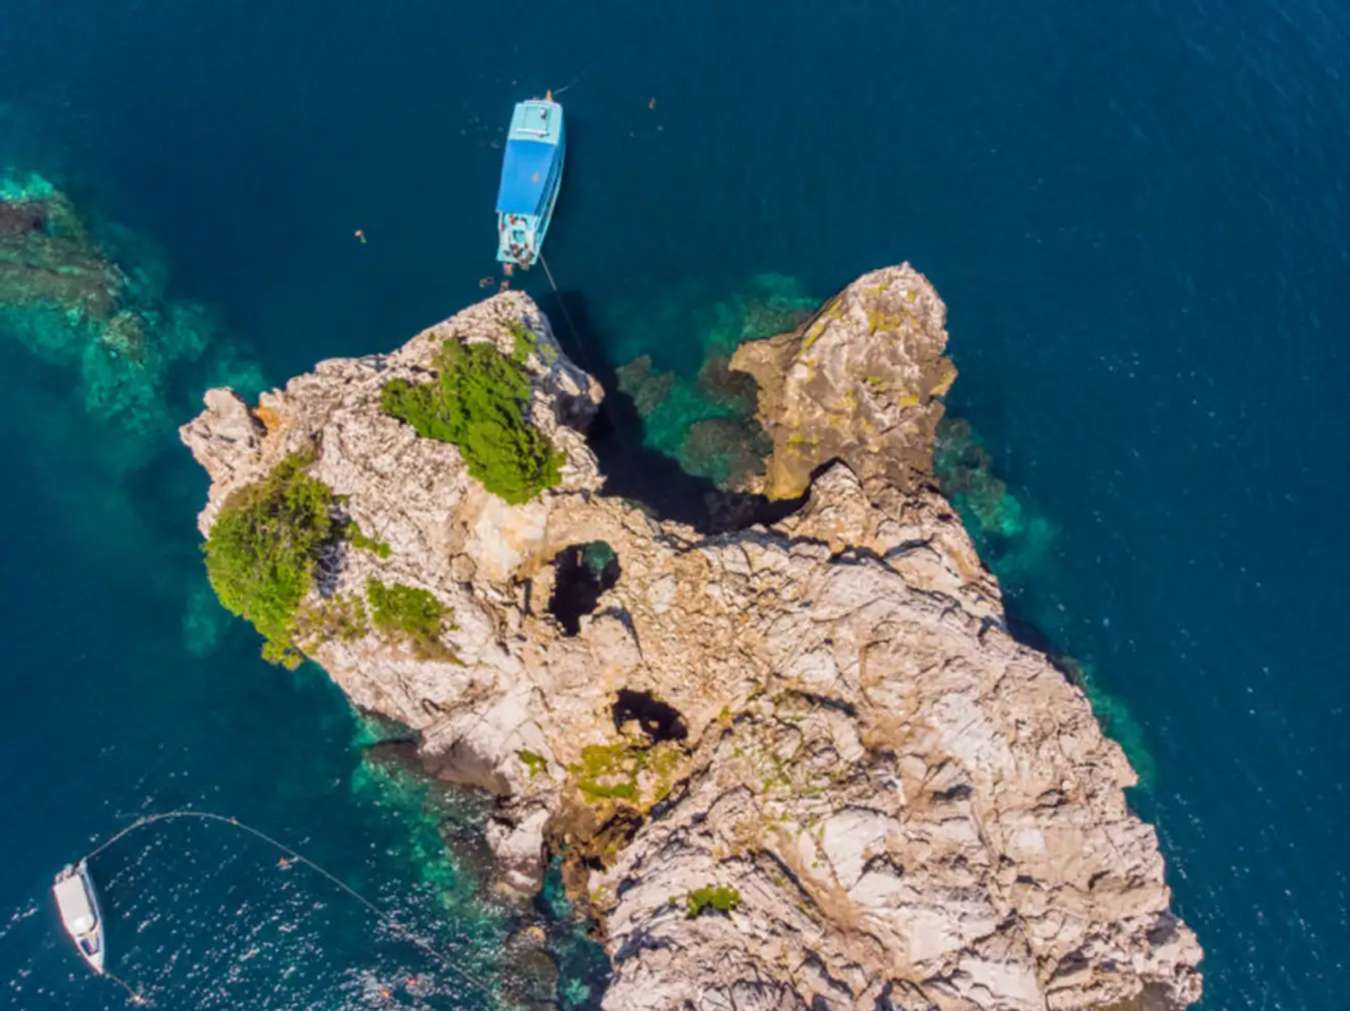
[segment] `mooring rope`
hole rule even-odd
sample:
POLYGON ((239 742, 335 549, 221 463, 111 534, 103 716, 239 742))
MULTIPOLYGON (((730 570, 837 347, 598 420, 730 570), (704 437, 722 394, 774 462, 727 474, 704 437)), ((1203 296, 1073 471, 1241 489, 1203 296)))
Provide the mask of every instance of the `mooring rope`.
POLYGON ((541 251, 539 257, 539 261, 543 268, 546 276, 557 298, 559 306, 577 347, 587 359, 588 369, 591 365, 587 353, 578 331, 567 309, 563 296, 541 251))
MULTIPOLYGON (((586 372, 599 383, 599 376, 578 330, 567 309, 564 298, 541 251, 539 255, 539 261, 543 268, 548 281, 557 298, 558 303, 575 344, 581 354, 586 372)), ((630 439, 621 425, 613 424, 611 426, 620 444, 627 447, 630 439)), ((610 400, 607 394, 599 404, 598 411, 607 414, 610 406, 610 400)))
POLYGON ((105 969, 101 974, 122 987, 126 992, 130 1003, 137 1005, 145 1005, 149 1003, 148 999, 128 982, 112 972, 105 969))
POLYGON ((555 97, 564 93, 580 83, 583 78, 590 69, 597 61, 594 60, 589 64, 569 82, 560 88, 551 89, 552 93, 555 97))
MULTIPOLYGON (((362 905, 395 934, 420 949, 451 972, 486 994, 492 992, 486 983, 455 964, 431 943, 411 932, 373 902, 334 874, 296 850, 262 831, 235 818, 211 812, 182 809, 143 816, 119 831, 85 855, 84 862, 90 861, 133 832, 156 822, 184 818, 192 818, 225 824, 249 834, 280 851, 292 862, 303 864, 323 877, 362 905)), ((125 988, 132 1002, 138 1004, 147 1003, 146 998, 123 979, 105 970, 104 974, 125 988)))

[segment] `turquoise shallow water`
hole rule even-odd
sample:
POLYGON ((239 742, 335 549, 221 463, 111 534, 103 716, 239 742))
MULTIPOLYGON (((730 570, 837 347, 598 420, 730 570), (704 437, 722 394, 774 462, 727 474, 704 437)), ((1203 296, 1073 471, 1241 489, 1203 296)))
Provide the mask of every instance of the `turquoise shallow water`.
MULTIPOLYGON (((0 754, 8 828, 0 878, 0 999, 13 1008, 121 1007, 119 993, 86 979, 55 930, 44 892, 50 873, 131 812, 191 803, 233 813, 288 840, 392 905, 496 992, 520 973, 502 951, 513 922, 478 887, 473 804, 380 772, 360 756, 364 730, 318 671, 288 675, 261 664, 252 632, 224 619, 205 594, 192 523, 205 483, 172 436, 211 377, 276 383, 323 357, 382 349, 476 298, 492 263, 491 201, 509 103, 545 87, 568 88, 569 170, 547 253, 583 338, 575 357, 603 374, 642 353, 683 378, 688 418, 694 372, 739 324, 766 274, 819 298, 868 268, 910 258, 947 298, 958 379, 951 408, 972 423, 1007 494, 971 520, 1024 631, 1079 662, 1107 721, 1147 778, 1131 799, 1158 826, 1179 908, 1206 945, 1207 1008, 1341 1008, 1348 984, 1345 601, 1350 220, 1350 14, 1330 3, 1077 5, 895 4, 587 5, 305 5, 7 0, 0 12, 0 163, 54 178, 117 243, 158 306, 203 306, 188 328, 202 347, 166 371, 145 425, 100 412, 79 364, 30 352, 10 318, 0 343, 0 410, 9 458, 0 607, 8 637, 0 681, 11 711, 0 754)), ((210 830, 181 826, 129 840, 103 863, 116 963, 170 1008, 488 1007, 493 1002, 266 855, 210 830)), ((560 926, 569 1003, 598 981, 560 926)), ((614 434, 620 467, 640 439, 633 428, 614 434)), ((658 449, 676 446, 664 428, 645 433, 658 449)))

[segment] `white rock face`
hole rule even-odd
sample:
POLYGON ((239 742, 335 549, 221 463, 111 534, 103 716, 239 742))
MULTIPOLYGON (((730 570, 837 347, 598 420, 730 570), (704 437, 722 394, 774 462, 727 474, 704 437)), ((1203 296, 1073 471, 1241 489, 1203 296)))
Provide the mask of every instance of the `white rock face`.
POLYGON ((806 505, 780 524, 708 537, 602 494, 603 479, 580 431, 599 405, 600 387, 561 355, 547 322, 527 296, 506 292, 456 315, 388 355, 324 362, 249 408, 227 391, 210 391, 206 411, 181 431, 213 482, 199 525, 206 534, 225 497, 300 448, 317 452, 312 472, 331 486, 366 534, 391 545, 388 559, 348 547, 326 567, 315 593, 359 593, 370 575, 427 589, 454 608, 456 628, 444 637, 463 664, 425 660, 376 634, 312 644, 312 653, 357 704, 415 728, 429 770, 491 791, 499 800, 488 834, 509 888, 537 889, 546 847, 569 846, 569 881, 602 920, 615 974, 604 1006, 630 1009, 1070 1009, 1113 1006, 1180 1008, 1199 999, 1201 949, 1171 911, 1155 834, 1128 811, 1122 791, 1135 777, 1119 748, 1102 735, 1081 692, 1043 657, 1007 635, 999 592, 951 509, 926 478, 933 428, 953 372, 945 358, 945 308, 927 280, 906 265, 875 272, 854 283, 797 333, 742 348, 735 362, 760 380, 762 419, 776 441, 765 490, 788 496, 810 481, 806 505), (493 341, 511 353, 510 320, 523 320, 541 339, 530 359, 533 420, 566 454, 562 485, 523 507, 504 504, 470 478, 455 446, 426 440, 379 410, 380 387, 390 377, 424 378, 441 340, 493 341), (616 551, 620 575, 571 637, 547 609, 561 552, 597 540, 616 551), (735 887, 740 903, 728 914, 685 915, 688 893, 709 885, 735 887), (615 715, 621 690, 650 708, 615 715), (586 878, 580 855, 604 865, 586 878))

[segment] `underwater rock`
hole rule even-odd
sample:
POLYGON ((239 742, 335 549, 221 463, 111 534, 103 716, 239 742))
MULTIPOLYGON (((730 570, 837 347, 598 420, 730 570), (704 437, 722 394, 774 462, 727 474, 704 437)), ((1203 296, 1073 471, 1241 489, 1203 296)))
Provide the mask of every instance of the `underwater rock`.
POLYGON ((753 275, 728 297, 716 301, 710 308, 711 319, 706 325, 707 332, 703 342, 710 357, 728 356, 743 343, 762 339, 795 329, 811 316, 818 307, 819 299, 808 295, 794 276, 767 272, 753 275))
POLYGON ((509 1006, 524 1011, 552 1011, 556 1006, 556 995, 559 979, 558 967, 547 947, 547 933, 537 924, 531 924, 518 929, 509 936, 504 947, 504 960, 510 968, 503 976, 503 995, 509 1006))
POLYGON ((643 354, 615 370, 620 392, 630 396, 643 423, 643 443, 675 459, 687 474, 708 479, 724 491, 745 492, 757 491, 770 445, 756 418, 757 387, 752 377, 731 367, 731 353, 740 345, 789 330, 811 315, 816 303, 804 295, 795 279, 783 275, 763 274, 752 277, 730 296, 698 307, 687 325, 704 356, 694 377, 657 368, 650 354, 643 354))
POLYGON ((509 291, 463 311, 389 354, 327 361, 249 406, 220 390, 180 433, 212 479, 199 527, 208 534, 225 499, 301 451, 356 525, 388 551, 346 550, 325 574, 324 593, 357 594, 370 578, 427 591, 455 616, 443 639, 457 661, 423 657, 373 632, 306 646, 356 704, 409 726, 429 767, 490 787, 489 842, 519 893, 537 891, 550 855, 560 856, 568 891, 595 915, 614 970, 602 1004, 616 1010, 698 1007, 850 1009, 1081 1009, 1149 998, 1163 1008, 1182 1008, 1201 996, 1196 938, 1172 913, 1155 833, 1128 809, 1123 791, 1136 777, 1118 746, 1103 735, 1082 693, 1043 654, 1008 635, 1000 591, 930 472, 934 433, 953 370, 945 357, 945 307, 925 278, 907 265, 873 272, 848 287, 798 330, 740 349, 732 363, 758 378, 757 416, 774 443, 765 485, 778 494, 807 491, 803 506, 777 522, 707 537, 603 493, 604 480, 581 430, 602 394, 559 350, 548 322, 526 295, 509 291), (491 342, 508 357, 522 325, 539 338, 525 362, 528 418, 562 453, 559 484, 521 505, 506 504, 472 478, 456 445, 424 438, 380 409, 386 381, 427 377, 443 341, 491 342), (587 550, 605 578, 567 628, 548 607, 560 584, 588 569, 587 550), (694 894, 723 896, 720 905, 689 901, 694 894))
POLYGON ((96 235, 67 196, 41 176, 0 173, 0 329, 44 361, 78 370, 79 380, 73 387, 90 416, 113 423, 122 437, 114 454, 134 465, 158 438, 171 431, 177 410, 168 403, 169 371, 181 365, 197 362, 208 385, 226 379, 254 390, 261 385, 258 369, 232 346, 213 341, 217 327, 207 311, 194 303, 168 299, 164 292, 164 274, 152 250, 125 230, 107 225, 96 235))
POLYGON ((128 279, 91 239, 67 197, 61 192, 34 185, 31 189, 0 187, 0 306, 7 308, 39 307, 64 314, 75 323, 95 326, 112 318, 125 294, 128 279))
POLYGON ((753 378, 746 374, 732 369, 728 355, 714 355, 705 361, 698 374, 698 386, 711 398, 724 405, 739 418, 753 418, 757 405, 758 388, 753 378))
POLYGON ((615 370, 619 391, 631 397, 640 416, 649 417, 669 395, 675 382, 675 375, 669 372, 661 373, 654 371, 651 355, 642 355, 615 370))
POLYGON ((655 370, 649 355, 643 355, 615 370, 620 391, 630 396, 644 424, 644 442, 676 459, 686 474, 709 479, 726 492, 746 491, 758 485, 771 444, 755 417, 757 389, 752 376, 731 370, 728 356, 715 353, 704 362, 693 382, 674 373, 655 370))
POLYGON ((37 201, 8 203, 0 202, 0 240, 13 240, 22 238, 30 234, 44 231, 47 217, 46 211, 42 203, 37 201))
POLYGON ((736 418, 718 417, 696 421, 691 425, 680 445, 679 458, 687 472, 713 479, 719 486, 729 489, 743 489, 751 486, 763 472, 765 458, 772 447, 767 437, 757 424, 736 418))
POLYGON ((965 418, 946 417, 939 423, 936 433, 933 468, 943 494, 975 524, 973 528, 985 535, 1014 536, 1021 528, 1021 508, 1016 499, 1009 494, 1006 484, 992 472, 990 454, 965 418))

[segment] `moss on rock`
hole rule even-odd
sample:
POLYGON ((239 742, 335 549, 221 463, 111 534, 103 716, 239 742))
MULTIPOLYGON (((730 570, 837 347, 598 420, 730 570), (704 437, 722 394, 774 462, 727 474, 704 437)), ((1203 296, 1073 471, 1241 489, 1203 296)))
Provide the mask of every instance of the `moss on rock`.
POLYGON ((546 771, 549 763, 545 757, 533 751, 526 749, 517 750, 517 756, 528 770, 531 779, 546 771))
POLYGON ((707 911, 712 911, 724 914, 728 914, 737 908, 742 900, 738 890, 731 886, 709 884, 702 888, 691 890, 685 897, 686 917, 692 920, 707 911))
POLYGON ((623 801, 645 813, 669 794, 685 752, 674 742, 647 744, 622 739, 611 744, 589 745, 583 748, 579 761, 568 766, 583 797, 593 803, 623 801))

